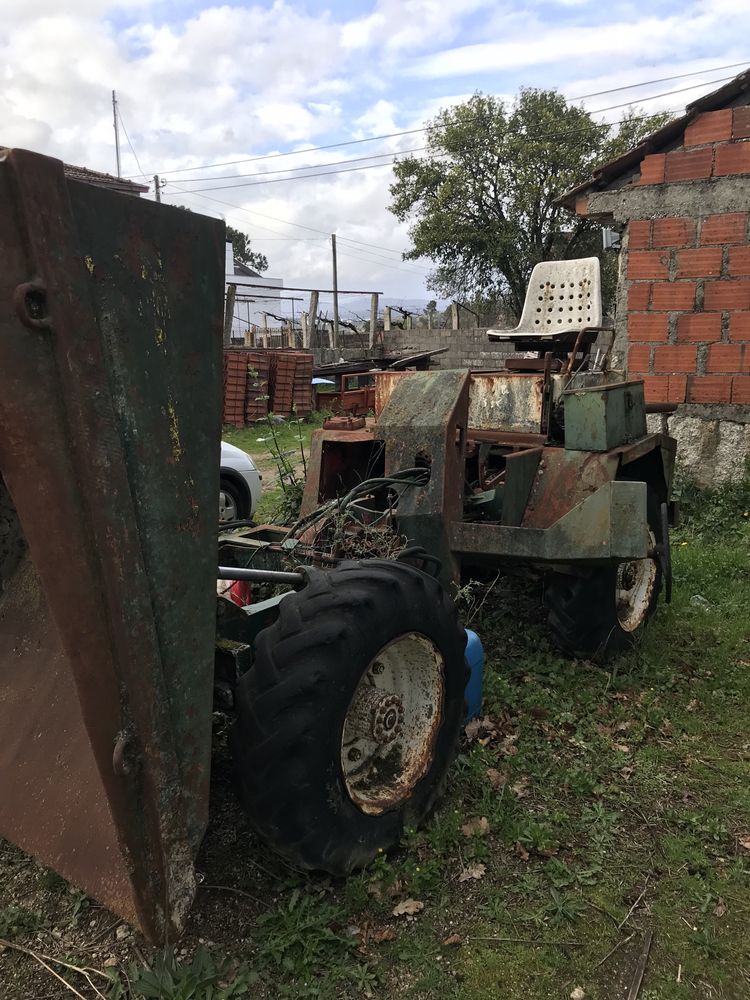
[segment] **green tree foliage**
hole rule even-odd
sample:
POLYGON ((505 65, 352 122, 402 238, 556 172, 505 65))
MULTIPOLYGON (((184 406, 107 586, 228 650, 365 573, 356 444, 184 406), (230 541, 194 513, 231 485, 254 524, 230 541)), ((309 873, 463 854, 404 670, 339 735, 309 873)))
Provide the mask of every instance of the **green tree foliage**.
POLYGON ((226 230, 227 239, 232 243, 235 261, 251 268, 260 273, 265 272, 269 266, 267 258, 264 254, 251 250, 251 241, 246 234, 227 225, 226 230))
POLYGON ((588 177, 595 166, 621 153, 664 122, 666 116, 652 116, 645 120, 633 111, 617 129, 602 128, 584 109, 569 105, 561 94, 552 90, 522 89, 511 105, 480 92, 464 103, 439 112, 427 131, 427 151, 422 157, 406 157, 394 163, 395 181, 391 187, 391 212, 401 221, 411 220, 411 248, 405 259, 430 257, 437 265, 427 284, 441 296, 492 303, 510 315, 520 315, 531 269, 538 261, 598 254, 602 246, 598 225, 572 215, 554 202, 559 196, 588 177))

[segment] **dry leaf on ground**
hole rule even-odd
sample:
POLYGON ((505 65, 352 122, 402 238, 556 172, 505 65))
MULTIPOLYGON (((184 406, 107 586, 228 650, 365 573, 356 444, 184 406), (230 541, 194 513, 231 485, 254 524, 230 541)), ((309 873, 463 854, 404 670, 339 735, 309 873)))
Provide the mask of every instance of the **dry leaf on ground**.
POLYGON ((585 996, 584 990, 580 987, 576 987, 570 994, 570 1000, 584 1000, 585 996))
POLYGON ((511 787, 514 794, 518 799, 525 797, 529 794, 530 778, 526 776, 523 776, 515 783, 511 787))
POLYGON ((741 847, 750 852, 750 834, 744 834, 739 837, 739 843, 741 847))
POLYGON ((471 880, 477 880, 482 878, 486 873, 486 866, 480 862, 464 869, 459 877, 459 882, 465 882, 471 880))
POLYGON ((489 820, 485 817, 480 817, 469 821, 460 828, 465 837, 480 836, 485 836, 489 831, 489 820))
POLYGON ((529 853, 518 840, 515 845, 515 850, 518 855, 522 861, 529 861, 529 853))
POLYGON ((463 939, 461 935, 454 933, 445 938, 442 942, 443 946, 457 946, 463 944, 463 939))
POLYGON ((373 930, 369 936, 369 940, 375 943, 381 943, 387 941, 395 940, 397 935, 395 929, 389 926, 386 926, 381 929, 373 930))
POLYGON ((420 912, 424 909, 424 903, 421 901, 409 898, 402 901, 395 906, 392 912, 394 916, 414 915, 420 912))
POLYGON ((507 772, 492 768, 488 768, 486 772, 489 782, 492 788, 499 791, 507 782, 509 776, 507 772))

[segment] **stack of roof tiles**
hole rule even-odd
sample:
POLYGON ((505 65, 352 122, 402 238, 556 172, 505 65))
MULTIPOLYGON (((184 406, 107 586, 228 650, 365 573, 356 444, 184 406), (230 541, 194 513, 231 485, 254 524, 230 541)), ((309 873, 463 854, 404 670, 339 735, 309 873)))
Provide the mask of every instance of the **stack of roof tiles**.
POLYGON ((314 359, 311 352, 276 350, 249 350, 240 348, 224 351, 224 423, 240 427, 266 417, 269 411, 284 416, 307 416, 313 409, 312 379, 314 359))
POLYGON ((271 408, 275 414, 288 415, 294 412, 297 416, 306 416, 311 412, 313 403, 311 382, 313 373, 313 356, 309 353, 297 351, 274 351, 271 403, 271 408))

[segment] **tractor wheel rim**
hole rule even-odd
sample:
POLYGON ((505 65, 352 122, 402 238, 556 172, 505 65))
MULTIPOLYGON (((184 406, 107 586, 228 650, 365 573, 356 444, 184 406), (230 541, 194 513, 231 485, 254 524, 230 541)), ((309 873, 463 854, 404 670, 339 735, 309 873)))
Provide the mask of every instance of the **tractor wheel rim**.
MULTIPOLYGON (((643 624, 647 616, 656 583, 657 573, 656 561, 652 557, 620 563, 617 570, 616 587, 616 606, 619 623, 626 632, 634 632, 643 624)), ((649 531, 649 546, 653 549, 656 543, 654 533, 649 531)))
POLYGON ((236 504, 232 497, 226 492, 221 490, 219 496, 219 523, 223 523, 238 520, 238 513, 236 504))
POLYGON ((444 659, 433 642, 419 633, 409 632, 395 639, 382 648, 369 664, 354 693, 343 724, 340 756, 341 770, 348 795, 357 807, 366 814, 377 815, 394 808, 410 797, 416 785, 430 768, 443 715, 444 689, 444 659))

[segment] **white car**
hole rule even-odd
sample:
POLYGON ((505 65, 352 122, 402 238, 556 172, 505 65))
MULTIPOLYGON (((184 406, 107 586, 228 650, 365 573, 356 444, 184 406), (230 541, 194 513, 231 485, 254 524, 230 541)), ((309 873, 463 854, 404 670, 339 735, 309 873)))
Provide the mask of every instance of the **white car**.
POLYGON ((250 456, 239 448, 222 441, 221 446, 219 512, 219 520, 220 524, 252 518, 260 498, 262 477, 250 456))

